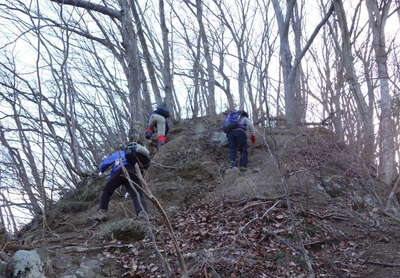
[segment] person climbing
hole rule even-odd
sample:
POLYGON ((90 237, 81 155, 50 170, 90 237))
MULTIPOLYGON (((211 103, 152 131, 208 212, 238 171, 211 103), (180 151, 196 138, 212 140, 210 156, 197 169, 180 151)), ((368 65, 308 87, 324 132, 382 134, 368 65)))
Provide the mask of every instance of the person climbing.
POLYGON ((231 164, 231 168, 237 167, 237 152, 239 149, 240 155, 239 169, 244 172, 247 168, 248 160, 247 142, 246 131, 249 130, 250 132, 250 138, 252 143, 255 144, 256 140, 255 134, 255 130, 254 126, 252 122, 248 117, 248 113, 244 111, 230 111, 224 119, 223 130, 227 135, 229 150, 229 159, 231 164))
POLYGON ((167 106, 163 105, 159 105, 151 114, 149 120, 148 125, 145 131, 145 138, 149 140, 152 138, 155 128, 157 131, 157 145, 158 147, 165 144, 166 142, 166 133, 167 135, 169 129, 167 120, 170 116, 170 112, 167 106))
POLYGON ((143 210, 147 211, 146 205, 142 191, 138 187, 140 182, 135 172, 135 165, 137 162, 141 171, 150 167, 150 153, 145 147, 135 142, 130 142, 124 150, 120 150, 115 152, 101 162, 99 175, 102 175, 105 171, 111 167, 111 172, 108 178, 108 180, 101 194, 99 204, 99 209, 94 219, 98 221, 107 221, 107 216, 108 206, 112 195, 119 186, 124 185, 126 189, 133 201, 134 208, 138 217, 142 218, 144 213, 143 210), (123 171, 122 164, 126 169, 130 178, 133 182, 136 192, 131 186, 123 171), (137 192, 139 196, 135 193, 137 192))

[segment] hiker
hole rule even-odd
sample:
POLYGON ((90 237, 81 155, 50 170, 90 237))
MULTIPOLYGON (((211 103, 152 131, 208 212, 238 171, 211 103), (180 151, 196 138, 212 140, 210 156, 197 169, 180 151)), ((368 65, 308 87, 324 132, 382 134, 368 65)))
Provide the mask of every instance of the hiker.
POLYGON ((149 120, 148 125, 145 131, 145 138, 150 140, 153 135, 155 128, 157 131, 157 146, 165 145, 166 141, 166 133, 167 135, 169 129, 167 120, 170 116, 170 112, 168 108, 164 105, 159 105, 151 114, 149 120))
POLYGON ((244 111, 230 111, 227 115, 224 121, 223 129, 227 136, 229 148, 229 159, 231 164, 231 168, 237 167, 237 151, 239 150, 240 156, 239 169, 242 171, 246 171, 248 162, 247 141, 246 130, 250 130, 250 138, 252 143, 255 144, 256 141, 254 125, 248 117, 248 113, 244 111))
POLYGON ((97 214, 94 219, 98 221, 103 221, 107 220, 107 212, 110 199, 113 193, 119 186, 124 185, 126 189, 133 201, 134 208, 138 217, 143 219, 144 215, 142 209, 147 210, 146 205, 142 191, 136 186, 141 184, 136 174, 134 166, 137 162, 141 170, 149 168, 150 164, 150 155, 148 150, 143 146, 135 142, 131 142, 124 150, 120 150, 115 152, 101 162, 99 175, 111 167, 111 172, 107 182, 100 196, 99 209, 97 214), (122 165, 126 168, 136 190, 139 195, 139 197, 128 181, 122 169, 122 165))

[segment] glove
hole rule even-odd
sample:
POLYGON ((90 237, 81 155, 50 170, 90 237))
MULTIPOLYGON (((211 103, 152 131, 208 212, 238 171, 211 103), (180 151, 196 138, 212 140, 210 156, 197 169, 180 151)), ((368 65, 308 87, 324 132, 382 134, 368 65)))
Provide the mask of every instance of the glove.
POLYGON ((252 143, 255 144, 256 143, 256 139, 255 135, 252 135, 250 138, 252 143))
POLYGON ((98 176, 102 176, 103 172, 100 172, 99 171, 98 176))
POLYGON ((145 133, 145 137, 146 139, 150 139, 151 138, 153 134, 153 130, 150 128, 146 128, 145 133))
POLYGON ((166 137, 164 136, 160 136, 159 135, 158 140, 159 145, 162 145, 166 143, 166 137))

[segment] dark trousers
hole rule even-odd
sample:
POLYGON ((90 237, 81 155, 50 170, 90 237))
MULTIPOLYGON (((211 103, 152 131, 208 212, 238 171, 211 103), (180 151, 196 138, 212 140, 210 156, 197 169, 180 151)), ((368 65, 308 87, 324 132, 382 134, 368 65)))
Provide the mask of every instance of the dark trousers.
POLYGON ((247 167, 248 160, 247 143, 247 139, 245 131, 241 129, 235 129, 227 134, 228 141, 229 147, 229 158, 232 167, 237 167, 237 151, 241 152, 240 153, 240 167, 247 167))
MULTIPOLYGON (((121 169, 115 173, 108 181, 105 186, 102 192, 100 199, 100 209, 108 210, 108 206, 111 197, 114 192, 119 186, 124 185, 127 191, 131 197, 133 201, 134 209, 138 215, 142 209, 139 203, 139 198, 144 210, 148 210, 147 209, 145 201, 142 191, 135 185, 134 186, 139 195, 139 197, 137 195, 133 189, 129 184, 128 180, 125 177, 121 169)), ((130 178, 135 184, 140 184, 138 179, 135 174, 130 174, 130 178)))

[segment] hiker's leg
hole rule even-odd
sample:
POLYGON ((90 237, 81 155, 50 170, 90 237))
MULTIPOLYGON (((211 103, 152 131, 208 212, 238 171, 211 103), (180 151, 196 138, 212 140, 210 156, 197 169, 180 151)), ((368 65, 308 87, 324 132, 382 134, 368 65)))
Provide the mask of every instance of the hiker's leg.
POLYGON ((155 119, 154 115, 156 114, 151 114, 149 118, 148 124, 146 129, 145 134, 146 139, 151 140, 151 138, 153 135, 157 125, 156 117, 155 119))
POLYGON ((236 159, 237 149, 236 138, 233 130, 227 134, 229 151, 229 159, 232 167, 236 167, 237 165, 236 159))
POLYGON ((149 118, 148 127, 149 129, 153 130, 155 127, 157 123, 155 117, 154 119, 154 114, 151 114, 149 118))
MULTIPOLYGON (((142 212, 142 207, 146 212, 147 210, 147 206, 144 197, 144 195, 140 189, 139 187, 134 184, 134 186, 139 196, 139 199, 134 189, 131 186, 129 182, 128 181, 125 185, 127 191, 131 197, 132 199, 134 208, 137 215, 138 215, 141 210, 142 212), (139 202, 140 199, 140 204, 139 202)), ((139 180, 133 175, 131 175, 131 179, 133 182, 134 183, 139 184, 139 180)))
POLYGON ((240 161, 240 167, 247 167, 248 161, 247 141, 246 133, 243 131, 242 130, 238 136, 239 148, 241 156, 240 161))
POLYGON ((163 116, 156 114, 151 115, 156 123, 157 129, 157 138, 159 138, 161 136, 165 136, 166 128, 166 120, 163 116))
POLYGON ((123 183, 124 179, 121 175, 120 176, 121 171, 118 171, 110 178, 103 189, 103 190, 100 197, 99 208, 104 210, 108 210, 108 205, 111 197, 114 191, 123 183))

